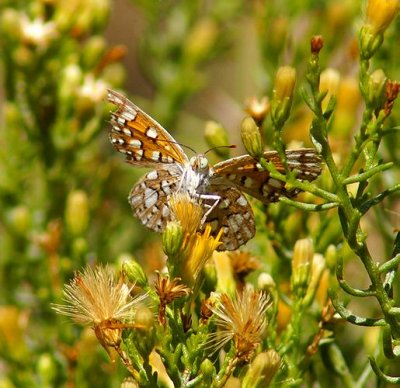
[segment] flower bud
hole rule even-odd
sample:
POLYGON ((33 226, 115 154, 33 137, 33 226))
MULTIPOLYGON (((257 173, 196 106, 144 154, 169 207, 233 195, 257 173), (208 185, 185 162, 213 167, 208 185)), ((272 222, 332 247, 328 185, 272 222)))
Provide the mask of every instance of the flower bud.
POLYGON ((24 205, 20 205, 11 210, 9 218, 10 225, 16 233, 22 236, 28 232, 31 222, 31 215, 29 209, 24 205))
POLYGON ((317 36, 313 36, 310 43, 311 53, 314 55, 318 55, 321 50, 323 47, 324 42, 322 36, 318 35, 317 36))
POLYGON ((181 249, 184 236, 183 229, 179 221, 169 221, 167 224, 162 236, 162 245, 164 253, 169 257, 173 257, 177 255, 181 249))
POLYGON ((311 305, 314 299, 315 295, 318 290, 323 272, 326 267, 325 263, 325 259, 322 255, 317 253, 313 255, 312 265, 311 270, 311 274, 309 284, 305 298, 305 305, 311 305))
POLYGON ((322 106, 324 110, 325 110, 332 96, 336 96, 339 88, 340 78, 340 73, 336 69, 328 68, 321 72, 320 79, 320 86, 319 88, 321 93, 326 93, 326 94, 322 102, 322 106))
POLYGON ((235 294, 236 286, 233 273, 233 269, 231 264, 231 260, 229 256, 226 252, 214 252, 214 256, 213 254, 217 276, 217 284, 216 291, 218 292, 227 294, 232 296, 235 294))
POLYGON ((74 239, 72 245, 72 251, 74 256, 83 256, 88 250, 88 242, 85 238, 81 237, 78 237, 74 239))
POLYGON ((241 138, 244 145, 248 153, 253 157, 257 159, 263 155, 263 142, 261 136, 260 131, 254 119, 250 117, 243 118, 241 125, 241 138))
POLYGON ((89 219, 89 203, 88 198, 85 192, 81 190, 76 190, 71 192, 70 192, 67 198, 67 201, 65 213, 65 220, 67 228, 70 233, 75 236, 80 236, 85 233, 88 225, 89 219))
POLYGON ((20 39, 21 31, 21 17, 20 13, 15 10, 11 8, 3 8, 0 20, 1 33, 5 36, 18 40, 20 39))
POLYGON ((202 373, 203 377, 203 384, 205 384, 205 386, 209 386, 213 385, 211 384, 213 380, 215 372, 215 369, 213 363, 207 358, 202 361, 202 362, 200 366, 200 372, 202 373))
POLYGON ((196 63, 204 59, 208 56, 215 45, 215 42, 218 36, 218 26, 212 19, 206 18, 208 19, 199 20, 189 33, 186 39, 184 47, 185 56, 188 60, 196 63))
POLYGON ((37 370, 39 377, 41 386, 48 387, 53 386, 56 373, 56 366, 54 361, 49 353, 45 353, 40 355, 37 361, 37 370))
POLYGON ((314 251, 313 248, 313 244, 312 239, 308 238, 306 239, 302 239, 297 241, 294 248, 293 256, 292 269, 291 286, 293 294, 299 299, 303 299, 306 293, 310 279, 311 275, 311 269, 313 258, 314 251))
POLYGON ((366 21, 370 28, 370 32, 374 35, 383 34, 390 24, 396 15, 400 8, 400 2, 397 0, 368 0, 367 6, 366 17, 366 21))
POLYGON ((384 104, 385 98, 385 93, 387 78, 383 70, 381 69, 377 69, 370 75, 367 86, 366 97, 367 103, 371 106, 373 106, 375 110, 380 110, 384 104))
POLYGON ((126 377, 122 382, 120 388, 140 388, 139 385, 133 377, 126 377))
POLYGON ((135 283, 141 287, 147 287, 148 285, 148 281, 146 276, 141 265, 133 258, 129 256, 129 259, 125 259, 123 262, 122 267, 122 271, 126 276, 130 282, 135 283))
POLYGON ((258 277, 257 281, 258 289, 263 290, 269 291, 277 289, 276 288, 276 284, 274 280, 270 274, 265 272, 262 272, 258 277))
POLYGON ((137 325, 137 328, 134 333, 136 346, 139 352, 143 356, 150 354, 154 346, 156 340, 154 326, 154 313, 145 305, 138 307, 135 316, 135 325, 137 325))
POLYGON ((275 82, 273 95, 274 95, 272 103, 271 117, 276 126, 281 127, 286 120, 287 120, 289 116, 293 98, 294 89, 296 81, 296 71, 293 67, 287 66, 283 66, 278 69, 275 79, 275 82))
POLYGON ((244 388, 257 388, 268 387, 277 372, 279 368, 281 359, 278 353, 275 350, 271 349, 269 351, 258 354, 255 358, 250 365, 248 370, 243 380, 241 387, 244 388))
POLYGON ((214 121, 207 121, 205 126, 204 133, 205 139, 207 143, 210 148, 215 148, 215 152, 220 156, 225 158, 229 158, 229 149, 225 146, 227 146, 229 141, 227 133, 225 128, 220 124, 214 121))
POLYGON ((275 79, 275 89, 274 87, 275 94, 275 98, 279 101, 283 101, 288 98, 288 99, 292 99, 295 85, 296 81, 296 71, 293 67, 287 66, 283 66, 278 69, 275 79))
POLYGON ((84 65, 84 68, 92 68, 96 66, 103 55, 106 49, 106 43, 103 37, 98 35, 96 35, 89 38, 86 43, 84 49, 82 53, 82 61, 84 65))
POLYGON ((328 269, 332 272, 334 272, 337 264, 337 249, 335 245, 329 245, 326 251, 325 256, 326 265, 328 269))

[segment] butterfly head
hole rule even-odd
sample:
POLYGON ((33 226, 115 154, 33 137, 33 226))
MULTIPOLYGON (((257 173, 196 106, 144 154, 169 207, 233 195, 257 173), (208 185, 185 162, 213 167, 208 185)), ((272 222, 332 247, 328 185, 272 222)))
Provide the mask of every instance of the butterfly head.
POLYGON ((193 170, 199 173, 204 173, 209 171, 209 164, 208 159, 203 155, 205 154, 199 154, 195 156, 193 156, 190 160, 190 164, 193 170))

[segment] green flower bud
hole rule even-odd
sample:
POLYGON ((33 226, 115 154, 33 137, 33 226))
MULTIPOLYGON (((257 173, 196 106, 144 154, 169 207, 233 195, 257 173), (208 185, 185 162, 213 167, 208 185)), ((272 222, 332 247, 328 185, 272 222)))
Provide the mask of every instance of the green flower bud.
POLYGON ((325 256, 326 265, 329 270, 333 273, 335 271, 337 262, 337 250, 336 246, 332 245, 329 245, 326 251, 325 256))
POLYGON ((2 34, 15 40, 19 40, 21 36, 21 15, 15 10, 11 8, 2 9, 2 14, 0 20, 0 26, 2 34))
POLYGON ((366 97, 368 104, 374 107, 375 110, 379 110, 382 108, 385 101, 385 95, 387 79, 386 75, 382 69, 376 69, 370 76, 368 82, 366 97))
POLYGON ((121 386, 120 388, 139 388, 139 384, 131 377, 127 377, 122 381, 121 386))
POLYGON ((314 251, 313 247, 313 243, 311 239, 307 238, 308 239, 302 239, 297 241, 294 248, 293 256, 292 269, 291 286, 293 294, 299 299, 303 299, 306 293, 310 279, 311 275, 311 270, 313 258, 314 251))
POLYGON ((257 159, 263 155, 263 143, 260 131, 254 119, 250 117, 243 118, 241 125, 241 138, 244 145, 248 153, 253 157, 257 159))
POLYGON ((65 220, 67 228, 70 233, 75 236, 79 236, 83 235, 86 231, 88 225, 89 219, 89 203, 88 198, 85 192, 81 190, 76 190, 69 193, 67 200, 66 208, 65 213, 65 220))
POLYGON ((215 372, 215 369, 213 363, 208 359, 204 359, 200 366, 200 372, 202 373, 203 377, 203 383, 207 386, 211 386, 215 372))
POLYGON ((82 237, 78 237, 76 238, 75 238, 72 244, 72 249, 74 256, 81 256, 87 253, 88 251, 88 243, 86 239, 82 237))
POLYGON ((174 221, 169 221, 163 233, 162 240, 162 244, 164 252, 169 258, 173 258, 180 252, 184 236, 183 230, 180 222, 174 221))
POLYGON ((188 60, 195 63, 201 61, 207 57, 213 49, 215 45, 215 42, 218 36, 218 25, 213 20, 206 18, 208 19, 199 20, 196 24, 192 29, 186 39, 185 46, 184 44, 185 57, 188 60))
POLYGON ((122 270, 125 275, 126 275, 130 282, 138 284, 139 286, 143 288, 148 286, 148 280, 142 267, 137 261, 130 256, 129 259, 125 259, 122 265, 122 270))
POLYGON ((207 143, 210 148, 215 148, 215 152, 222 157, 227 158, 229 157, 229 149, 225 147, 228 145, 228 136, 225 128, 220 124, 214 121, 207 121, 205 126, 204 133, 205 138, 207 143))
POLYGON ((150 354, 154 347, 156 340, 156 336, 154 322, 154 314, 147 306, 143 305, 137 308, 135 315, 135 319, 134 323, 137 327, 134 332, 135 344, 139 353, 142 357, 146 357, 150 354))
POLYGON ((274 280, 270 274, 265 272, 262 272, 258 277, 257 281, 258 289, 262 290, 271 291, 276 289, 276 284, 274 280))
POLYGON ((288 118, 290 113, 293 97, 294 90, 296 81, 296 71, 293 67, 287 66, 283 66, 278 69, 276 74, 273 95, 271 115, 272 120, 276 126, 281 127, 288 118))
POLYGON ((10 225, 15 232, 21 236, 27 233, 31 224, 31 215, 29 209, 23 205, 18 206, 12 209, 9 215, 9 219, 10 225))
POLYGON ((53 386, 56 373, 56 368, 55 363, 50 354, 45 353, 39 356, 37 363, 37 370, 40 380, 40 385, 44 387, 49 386, 47 387, 53 386))
POLYGON ((83 52, 82 62, 84 63, 84 68, 91 68, 97 65, 104 54, 106 49, 106 42, 102 36, 97 35, 89 38, 86 43, 83 52))
POLYGON ((258 354, 252 362, 243 380, 241 387, 244 388, 259 388, 268 387, 277 372, 279 368, 281 359, 277 352, 271 348, 269 351, 258 354))

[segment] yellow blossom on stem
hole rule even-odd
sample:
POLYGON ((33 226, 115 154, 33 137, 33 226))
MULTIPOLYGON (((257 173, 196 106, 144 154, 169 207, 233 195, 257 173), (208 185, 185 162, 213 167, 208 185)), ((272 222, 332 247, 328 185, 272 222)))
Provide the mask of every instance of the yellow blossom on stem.
POLYGON ((383 33, 388 27, 398 12, 400 8, 400 4, 399 0, 369 0, 367 4, 366 16, 367 22, 370 27, 370 30, 373 35, 377 35, 383 33))

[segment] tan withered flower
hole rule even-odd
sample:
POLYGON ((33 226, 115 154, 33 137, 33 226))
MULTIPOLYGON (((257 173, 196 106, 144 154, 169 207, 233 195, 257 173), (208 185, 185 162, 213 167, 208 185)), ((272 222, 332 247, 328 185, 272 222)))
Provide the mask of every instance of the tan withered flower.
POLYGON ((234 299, 225 293, 220 296, 220 302, 213 306, 208 306, 216 317, 216 322, 220 330, 219 332, 211 334, 210 340, 210 344, 216 352, 232 339, 236 352, 236 359, 244 361, 248 361, 251 357, 254 351, 260 343, 267 325, 266 312, 270 304, 269 297, 263 292, 259 292, 246 288, 241 294, 237 293, 234 299))
POLYGON ((98 339, 103 347, 109 352, 109 347, 118 348, 121 341, 122 329, 135 326, 133 322, 135 313, 135 307, 146 297, 146 293, 133 298, 130 293, 133 287, 129 287, 125 284, 116 280, 113 272, 111 268, 107 266, 96 266, 94 269, 88 266, 81 273, 77 273, 70 283, 64 287, 64 300, 65 304, 56 304, 52 306, 54 310, 60 314, 70 317, 74 322, 92 327, 98 339))
POLYGON ((159 308, 159 314, 158 316, 160 323, 164 325, 166 323, 165 312, 166 306, 178 298, 189 295, 191 291, 186 285, 180 283, 181 279, 179 278, 174 278, 172 281, 167 274, 164 276, 157 272, 157 278, 155 282, 155 289, 160 301, 159 308))
POLYGON ((260 268, 260 262, 255 258, 248 252, 236 251, 229 254, 231 261, 234 276, 239 286, 243 289, 245 282, 245 277, 252 272, 260 268))

